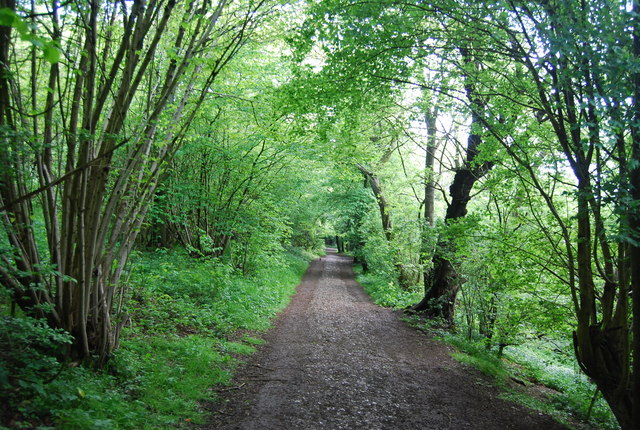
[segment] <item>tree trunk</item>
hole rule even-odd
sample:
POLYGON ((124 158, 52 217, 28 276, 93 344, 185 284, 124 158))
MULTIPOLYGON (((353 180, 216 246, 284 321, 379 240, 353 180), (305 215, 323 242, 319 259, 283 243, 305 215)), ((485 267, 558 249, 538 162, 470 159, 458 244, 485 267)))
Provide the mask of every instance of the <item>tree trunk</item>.
MULTIPOLYGON (((383 192, 379 179, 376 174, 371 171, 360 164, 356 165, 363 175, 366 181, 370 186, 378 204, 384 234, 388 244, 391 246, 393 237, 391 217, 390 218, 389 207, 383 192)), ((404 288, 408 287, 411 278, 402 264, 398 262, 394 262, 394 266, 397 273, 400 286, 404 288)), ((389 151, 384 155, 388 158, 391 151, 389 151)))
POLYGON ((428 110, 425 114, 425 124, 427 131, 427 141, 425 154, 424 177, 423 221, 421 224, 421 243, 419 259, 419 263, 422 268, 422 279, 424 283, 432 273, 433 257, 433 241, 431 237, 434 218, 435 188, 435 155, 438 145, 436 123, 439 109, 436 105, 432 110, 428 110))
MULTIPOLYGON (((438 317, 444 319, 449 324, 453 323, 456 297, 460 286, 457 274, 452 262, 453 255, 455 251, 455 243, 450 240, 442 240, 438 242, 432 261, 434 267, 425 277, 424 281, 425 289, 425 295, 421 302, 413 306, 413 310, 426 313, 430 317, 438 317)), ((450 189, 451 201, 447 209, 445 223, 449 225, 467 214, 467 206, 474 183, 491 168, 491 163, 485 163, 479 167, 474 169, 464 168, 457 171, 450 189)), ((480 136, 471 134, 469 140, 467 165, 471 164, 477 153, 477 147, 480 142, 480 136)))
POLYGON ((457 275, 451 261, 451 258, 446 255, 448 247, 452 246, 452 242, 439 242, 437 247, 436 254, 432 257, 433 265, 433 269, 426 275, 424 280, 425 290, 425 295, 421 301, 411 308, 415 311, 422 312, 427 316, 431 318, 441 318, 449 324, 453 323, 455 308, 455 303, 459 288, 459 284, 457 280, 457 275))
POLYGON ((357 166, 360 171, 369 185, 377 201, 381 218, 382 226, 383 231, 388 242, 391 242, 392 238, 392 226, 388 204, 382 190, 379 179, 376 174, 359 163, 357 166))
MULTIPOLYGON (((632 300, 632 336, 633 340, 632 351, 633 362, 631 387, 632 391, 630 402, 632 413, 632 419, 631 428, 640 429, 640 289, 640 244, 640 214, 637 209, 640 202, 640 72, 636 69, 633 74, 634 97, 632 129, 632 150, 631 159, 630 184, 633 209, 629 220, 630 230, 634 240, 630 242, 631 294, 632 300)), ((636 61, 640 60, 640 9, 640 0, 633 0, 633 56, 636 61)))
POLYGON ((487 350, 491 350, 493 345, 492 343, 495 332, 495 325, 497 318, 497 306, 496 293, 494 292, 491 297, 488 304, 488 308, 485 313, 481 316, 480 320, 479 329, 479 333, 484 336, 485 340, 485 346, 487 350))
MULTIPOLYGON (((41 75, 28 76, 32 94, 23 93, 25 87, 10 82, 26 70, 20 49, 11 50, 11 27, 0 27, 0 162, 0 220, 13 251, 11 258, 0 259, 0 280, 13 291, 17 302, 25 312, 47 318, 51 324, 73 334, 75 342, 69 358, 102 364, 116 346, 120 323, 113 311, 114 298, 119 292, 118 284, 134 242, 153 196, 166 160, 171 159, 220 70, 243 44, 263 2, 251 3, 247 13, 237 13, 238 18, 217 22, 227 1, 210 8, 205 2, 155 2, 135 1, 121 11, 115 3, 92 0, 82 14, 70 13, 63 23, 68 28, 60 28, 56 16, 76 6, 53 2, 51 14, 42 15, 45 23, 53 28, 54 42, 64 53, 66 73, 61 77, 55 64, 50 65, 49 88, 36 85, 41 75), (35 239, 33 220, 39 218, 38 206, 32 204, 35 196, 41 196, 48 249, 44 251, 35 239), (26 100, 46 100, 45 110, 26 121, 21 117, 26 100), (168 60, 165 66, 153 63, 157 49, 173 48, 182 55, 168 60), (150 68, 167 71, 156 87, 145 88, 150 68), (120 27, 119 38, 101 37, 109 26, 120 27), (140 114, 131 120, 129 112, 134 105, 140 114), (56 38, 56 34, 75 34, 73 39, 56 38), (40 256, 48 254, 50 264, 41 264, 40 256), (149 99, 147 108, 140 108, 137 101, 149 99), (57 87, 70 90, 58 91, 50 85, 61 80, 57 87), (51 150, 55 131, 57 135, 55 153, 51 150), (37 177, 30 171, 35 159, 37 177), (44 133, 39 132, 38 123, 44 123, 44 133), (109 14, 109 8, 118 8, 118 13, 109 14), (195 14, 200 23, 191 26, 195 14), (111 22, 109 16, 118 17, 119 22, 111 22), (36 180, 39 188, 29 192, 36 180)), ((14 8, 14 1, 0 0, 0 7, 14 8)), ((46 69, 46 62, 40 67, 31 67, 31 74, 46 69)))
MULTIPOLYGON (((477 130, 482 129, 483 123, 481 115, 484 111, 486 103, 478 97, 472 84, 466 79, 465 86, 467 97, 471 106, 471 130, 467 141, 466 160, 463 167, 456 171, 450 190, 451 201, 448 206, 445 218, 445 224, 450 225, 467 214, 467 205, 471 197, 471 191, 475 182, 492 168, 493 163, 487 161, 478 165, 476 161, 482 139, 477 130)), ((452 259, 455 252, 455 242, 447 239, 439 240, 432 260, 433 267, 430 273, 424 277, 425 295, 422 301, 412 307, 414 311, 423 312, 428 316, 434 318, 441 318, 449 324, 453 323, 455 308, 455 303, 460 284, 452 259)), ((467 50, 461 49, 464 61, 469 64, 472 60, 467 50)))
POLYGON ((437 105, 433 110, 425 113, 425 122, 427 129, 427 141, 425 159, 425 167, 424 172, 425 176, 424 191, 424 217, 425 221, 429 226, 433 226, 434 216, 435 186, 435 174, 434 170, 435 162, 435 156, 438 146, 436 131, 436 124, 438 113, 437 105))

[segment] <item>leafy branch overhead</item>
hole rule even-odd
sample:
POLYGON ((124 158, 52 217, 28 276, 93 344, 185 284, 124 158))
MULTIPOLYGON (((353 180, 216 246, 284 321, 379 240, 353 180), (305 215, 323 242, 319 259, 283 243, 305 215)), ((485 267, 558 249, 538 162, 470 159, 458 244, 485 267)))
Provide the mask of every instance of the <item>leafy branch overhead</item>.
POLYGON ((146 336, 220 336, 282 299, 284 292, 271 290, 270 273, 328 245, 353 256, 368 292, 381 304, 402 307, 416 321, 450 332, 495 362, 543 356, 562 365, 582 389, 573 412, 594 427, 635 429, 640 426, 640 323, 640 199, 640 2, 607 0, 381 1, 327 0, 291 2, 267 0, 0 1, 0 319, 9 332, 0 341, 17 347, 0 353, 16 377, 0 373, 16 421, 26 417, 18 409, 48 390, 68 362, 104 370, 124 350, 146 336), (193 265, 205 269, 192 283, 187 273, 193 265), (31 354, 33 367, 19 367, 31 354))

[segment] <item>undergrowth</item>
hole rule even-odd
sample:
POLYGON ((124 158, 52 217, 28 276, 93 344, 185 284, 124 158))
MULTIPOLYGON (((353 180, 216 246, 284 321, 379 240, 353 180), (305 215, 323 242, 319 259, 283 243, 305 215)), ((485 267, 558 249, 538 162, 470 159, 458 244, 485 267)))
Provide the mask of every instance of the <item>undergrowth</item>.
POLYGON ((0 337, 0 350, 8 348, 32 357, 30 361, 21 356, 15 359, 34 364, 20 373, 9 368, 8 355, 0 356, 0 382, 0 402, 5 404, 1 422, 10 428, 69 429, 148 429, 174 428, 203 421, 203 413, 199 405, 213 396, 212 386, 227 383, 238 360, 234 357, 252 353, 261 340, 248 334, 231 341, 237 331, 259 331, 267 329, 273 316, 286 306, 312 255, 292 249, 285 254, 266 257, 254 274, 247 276, 215 260, 195 259, 180 250, 159 250, 154 252, 138 253, 131 266, 127 283, 131 294, 126 307, 131 319, 125 330, 121 346, 109 361, 107 367, 97 372, 83 367, 72 367, 56 361, 52 354, 70 340, 67 335, 47 328, 46 324, 21 317, 2 316, 3 324, 21 324, 23 329, 12 331, 18 335, 0 337))
POLYGON ((360 265, 354 267, 354 271, 357 275, 357 279, 367 293, 377 305, 396 308, 405 308, 419 301, 421 297, 421 288, 417 286, 410 287, 406 289, 402 289, 398 287, 392 277, 382 273, 377 273, 373 272, 363 273, 360 265))

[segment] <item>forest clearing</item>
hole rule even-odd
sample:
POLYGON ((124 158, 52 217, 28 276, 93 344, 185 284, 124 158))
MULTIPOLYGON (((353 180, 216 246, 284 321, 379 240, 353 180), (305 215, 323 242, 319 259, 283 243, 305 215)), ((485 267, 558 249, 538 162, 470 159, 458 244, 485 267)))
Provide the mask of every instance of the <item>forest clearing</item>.
MULTIPOLYGON (((252 352, 276 373, 288 358, 277 334, 302 329, 298 354, 316 356, 326 334, 331 348, 313 380, 313 362, 302 365, 318 388, 305 396, 311 416, 282 418, 287 426, 311 428, 322 420, 335 428, 451 427, 524 428, 564 426, 582 429, 640 429, 640 300, 640 26, 640 0, 411 0, 153 0, 0 0, 0 426, 12 429, 147 429, 224 425, 225 410, 211 406, 239 388, 242 376, 251 377, 252 352), (328 382, 341 384, 352 408, 316 410, 326 397, 341 399, 328 382), (307 280, 320 265, 328 268, 312 289, 326 300, 315 303, 307 281, 299 282, 310 263, 307 280), (376 307, 352 285, 350 259, 360 283, 376 307), (396 405, 396 418, 379 415, 380 404, 396 405), (354 389, 360 381, 370 388, 370 398, 354 389), (335 246, 339 255, 325 255, 325 246, 335 246), (430 402, 415 416, 405 412, 430 402), (489 422, 488 412, 506 411, 489 422), (414 350, 411 358, 393 354, 414 350), (445 385, 457 380, 455 393, 445 385)), ((268 396, 294 401, 297 373, 287 376, 264 390, 285 390, 268 396)), ((254 419, 272 420, 256 406, 254 419)))

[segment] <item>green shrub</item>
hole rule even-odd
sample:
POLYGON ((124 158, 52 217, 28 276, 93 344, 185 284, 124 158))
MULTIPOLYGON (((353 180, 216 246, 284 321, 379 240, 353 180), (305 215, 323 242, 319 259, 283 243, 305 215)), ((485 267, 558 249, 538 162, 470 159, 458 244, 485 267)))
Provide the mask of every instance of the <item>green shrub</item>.
POLYGON ((60 356, 65 345, 70 344, 72 339, 70 335, 63 331, 50 328, 45 321, 26 317, 0 316, 0 403, 5 406, 0 410, 0 418, 4 423, 15 419, 22 420, 26 423, 32 418, 41 418, 42 413, 34 402, 38 397, 46 396, 47 387, 63 369, 63 364, 55 357, 60 356))
POLYGON ((419 302, 423 293, 420 288, 404 289, 400 288, 389 276, 377 273, 367 273, 358 275, 358 281, 376 304, 387 307, 401 308, 405 308, 419 302))
POLYGON ((49 411, 57 428, 73 430, 94 429, 143 429, 150 420, 147 406, 134 395, 123 388, 118 378, 105 372, 97 372, 84 368, 69 368, 51 387, 46 396, 40 399, 40 408, 49 411))
POLYGON ((452 356, 457 360, 472 366, 484 373, 495 378, 497 382, 504 383, 509 376, 509 372, 502 360, 493 353, 486 350, 484 342, 481 339, 477 340, 469 340, 465 337, 448 334, 444 339, 462 352, 453 353, 452 356))
POLYGON ((201 422, 201 414, 197 402, 211 397, 212 393, 209 389, 213 385, 227 382, 230 376, 229 372, 232 365, 230 355, 218 352, 223 341, 219 339, 197 335, 183 336, 156 336, 127 339, 116 353, 110 365, 111 371, 121 383, 121 388, 142 403, 148 411, 152 411, 153 418, 147 417, 146 428, 160 428, 186 421, 201 422))
POLYGON ((287 304, 312 256, 307 253, 293 250, 285 255, 264 255, 259 258, 260 264, 249 277, 215 259, 192 258, 183 250, 159 250, 151 253, 137 253, 126 275, 128 298, 125 305, 131 319, 124 332, 121 347, 115 351, 106 368, 99 371, 62 365, 55 357, 72 339, 68 334, 49 328, 44 321, 7 317, 0 318, 0 413, 1 423, 12 428, 112 429, 151 429, 174 428, 188 422, 202 423, 200 401, 212 398, 211 386, 228 382, 238 354, 250 354, 262 340, 246 335, 235 343, 225 340, 239 330, 263 330, 269 326, 271 318, 287 304))
POLYGON ((578 368, 573 357, 570 343, 564 346, 566 350, 562 351, 557 348, 557 342, 553 344, 553 349, 548 349, 543 342, 530 343, 510 348, 507 353, 507 357, 521 368, 526 378, 546 386, 557 392, 549 395, 550 402, 556 410, 589 423, 599 429, 610 430, 618 429, 619 426, 607 404, 601 396, 597 396, 592 408, 591 403, 594 396, 595 387, 578 368))

